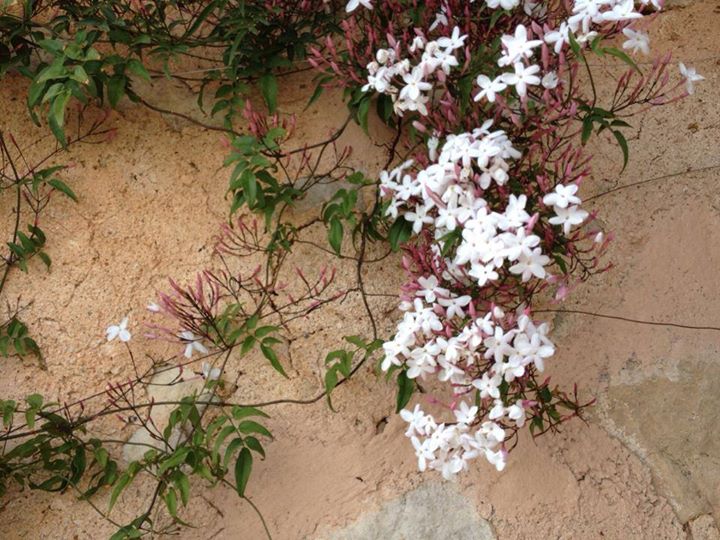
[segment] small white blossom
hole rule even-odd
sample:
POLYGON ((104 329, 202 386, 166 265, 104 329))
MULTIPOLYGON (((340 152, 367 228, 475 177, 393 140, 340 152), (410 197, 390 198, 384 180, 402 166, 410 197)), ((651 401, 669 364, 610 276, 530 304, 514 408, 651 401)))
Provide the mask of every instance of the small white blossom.
POLYGON ((346 6, 346 12, 351 13, 361 5, 369 10, 373 8, 371 0, 349 0, 346 6))
POLYGON ((703 76, 699 75, 693 67, 686 67, 683 63, 679 63, 679 69, 682 76, 686 83, 686 89, 688 94, 694 94, 694 83, 705 79, 703 76))
POLYGON ((561 184, 557 184, 553 192, 546 194, 543 198, 543 202, 545 205, 552 206, 559 208, 567 208, 569 205, 581 203, 581 199, 575 195, 578 190, 578 185, 573 183, 565 185, 561 184))
POLYGON ((573 226, 580 225, 588 217, 588 213, 575 205, 567 208, 555 207, 556 216, 549 219, 549 223, 556 225, 562 225, 564 233, 568 234, 573 226))
POLYGON ((544 75, 541 81, 542 86, 547 89, 551 90, 556 88, 559 83, 559 79, 555 71, 550 71, 544 75))
POLYGON ((221 374, 221 369, 217 367, 212 367, 208 362, 202 362, 202 375, 203 379, 210 381, 214 381, 219 379, 221 374))
POLYGON ((628 28, 624 28, 623 33, 628 39, 623 44, 623 49, 629 50, 633 53, 641 52, 645 55, 650 54, 649 43, 649 37, 646 33, 628 28))
POLYGON ((493 9, 501 8, 504 10, 511 10, 518 6, 521 0, 486 0, 487 6, 493 9))
POLYGON ((482 74, 477 77, 476 82, 481 89, 481 90, 473 99, 477 102, 486 97, 489 102, 494 102, 497 93, 501 92, 507 88, 507 84, 503 80, 502 75, 491 80, 488 76, 482 74))
POLYGON ((117 338, 123 342, 130 342, 132 335, 127 329, 128 321, 128 317, 124 317, 121 322, 117 325, 113 325, 109 326, 106 330, 106 335, 107 341, 111 341, 117 338))
POLYGON ((207 354, 208 350, 201 342, 200 338, 196 337, 192 332, 188 331, 182 331, 179 336, 186 345, 184 352, 184 356, 188 359, 192 357, 194 350, 201 354, 207 354))
POLYGON ((519 96, 522 97, 526 96, 528 86, 540 85, 541 80, 536 74, 540 71, 540 67, 537 65, 526 66, 519 62, 514 64, 515 73, 507 73, 503 74, 503 80, 506 84, 515 86, 516 91, 519 96))

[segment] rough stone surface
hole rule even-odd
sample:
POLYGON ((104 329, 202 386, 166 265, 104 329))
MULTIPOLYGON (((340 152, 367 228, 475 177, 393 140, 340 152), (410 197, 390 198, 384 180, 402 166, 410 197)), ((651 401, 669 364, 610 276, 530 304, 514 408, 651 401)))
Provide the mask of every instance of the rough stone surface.
POLYGON ((601 410, 607 428, 649 465, 661 489, 666 493, 678 516, 683 522, 699 514, 718 512, 720 508, 720 439, 717 435, 720 430, 720 402, 717 398, 717 382, 720 378, 720 354, 716 349, 699 358, 675 358, 671 360, 659 360, 655 369, 639 369, 630 365, 611 383, 601 410))
POLYGON ((688 524, 690 540, 720 540, 720 533, 711 515, 702 515, 690 521, 688 524))
POLYGON ((324 537, 328 540, 368 540, 373 539, 396 540, 444 540, 452 538, 454 540, 494 540, 495 536, 489 522, 481 517, 474 506, 452 483, 426 482, 419 487, 406 493, 402 497, 385 503, 378 511, 366 514, 353 524, 343 529, 335 531, 324 537))

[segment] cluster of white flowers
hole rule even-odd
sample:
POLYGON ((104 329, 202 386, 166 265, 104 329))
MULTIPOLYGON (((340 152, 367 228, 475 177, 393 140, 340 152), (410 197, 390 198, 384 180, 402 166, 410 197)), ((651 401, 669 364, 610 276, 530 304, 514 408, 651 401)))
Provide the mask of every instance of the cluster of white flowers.
MULTIPOLYGON (((593 40, 599 33, 594 29, 604 24, 632 21, 644 17, 641 13, 636 10, 636 2, 632 0, 575 0, 573 7, 572 15, 555 30, 545 34, 544 39, 547 44, 553 46, 556 53, 560 52, 563 46, 570 43, 570 33, 574 35, 578 43, 585 43, 593 40)), ((644 6, 651 4, 658 10, 662 8, 660 0, 640 0, 639 5, 644 6)), ((627 36, 631 39, 642 39, 647 47, 647 36, 643 33, 643 39, 639 37, 640 32, 627 36)))
POLYGON ((459 28, 455 27, 450 37, 443 37, 433 41, 428 41, 420 35, 415 37, 408 51, 413 55, 422 51, 419 61, 413 64, 409 58, 399 58, 395 48, 381 49, 377 51, 375 60, 367 65, 368 75, 368 82, 362 89, 366 92, 372 89, 380 93, 390 95, 393 101, 395 113, 401 116, 404 111, 417 111, 424 116, 428 114, 427 106, 433 86, 432 79, 441 79, 460 63, 453 51, 462 48, 467 36, 461 35, 459 28))
POLYGON ((433 469, 441 472, 444 478, 451 479, 458 473, 466 469, 468 461, 482 455, 500 471, 505 467, 506 452, 500 446, 505 439, 505 430, 495 422, 489 421, 484 422, 475 430, 470 427, 477 420, 478 406, 469 407, 464 400, 454 412, 456 424, 437 424, 434 418, 426 413, 417 404, 414 411, 402 410, 401 416, 409 425, 406 435, 410 438, 416 453, 419 470, 433 469))
MULTIPOLYGON (((528 196, 509 194, 502 206, 485 198, 492 186, 505 186, 510 180, 511 163, 522 156, 504 131, 492 129, 492 120, 470 132, 447 136, 442 145, 436 136, 428 140, 429 165, 412 173, 413 160, 381 173, 380 184, 384 194, 391 197, 386 214, 409 221, 415 234, 429 229, 435 241, 430 250, 445 263, 442 274, 419 277, 409 287, 409 296, 399 306, 404 315, 392 340, 385 343, 382 370, 403 369, 409 379, 434 377, 452 387, 454 421, 442 423, 416 405, 414 411, 402 410, 401 417, 410 424, 406 433, 415 448, 420 470, 433 469, 450 478, 466 468, 468 461, 482 455, 500 471, 506 466, 506 430, 523 427, 532 402, 516 401, 510 404, 502 400, 500 387, 526 375, 529 369, 544 371, 544 363, 556 350, 548 337, 549 325, 535 323, 523 306, 509 317, 498 306, 483 314, 476 313, 472 297, 454 293, 452 283, 461 287, 490 286, 509 276, 517 276, 521 282, 549 278, 546 268, 552 259, 541 249, 542 239, 532 232, 541 216, 567 236, 590 215, 582 209, 577 183, 559 184, 543 196, 535 211, 528 207, 528 196), (444 244, 451 236, 456 244, 450 255, 445 254, 444 244), (469 396, 482 399, 484 418, 469 396)), ((562 83, 556 71, 543 72, 532 59, 544 43, 558 55, 573 37, 581 44, 593 40, 607 23, 624 23, 641 18, 634 0, 575 0, 570 18, 532 40, 527 27, 519 23, 512 34, 503 35, 497 65, 503 72, 494 79, 480 73, 475 101, 495 102, 497 95, 510 87, 524 101, 533 85, 552 90, 562 83)), ((459 62, 453 52, 463 47, 466 37, 455 26, 451 36, 429 41, 418 35, 408 49, 412 57, 422 56, 417 63, 399 56, 398 47, 378 50, 374 61, 368 65, 368 81, 362 91, 374 90, 392 97, 396 114, 411 110, 427 116, 434 80, 442 81, 459 62)), ((649 53, 649 37, 643 32, 626 26, 624 48, 632 52, 649 53)), ((522 0, 486 0, 488 7, 507 10, 517 8, 522 0)), ((681 73, 691 93, 693 82, 703 79, 692 69, 681 65, 681 73)), ((430 29, 449 26, 448 11, 441 9, 430 29)), ((544 9, 540 4, 524 0, 523 6, 528 16, 544 9)), ((373 9, 368 0, 350 0, 348 12, 360 5, 373 9)), ((640 0, 639 4, 661 8, 659 0, 640 0)), ((604 241, 600 232, 595 242, 604 241)))
MULTIPOLYGON (((521 312, 517 317, 514 327, 508 330, 501 325, 506 315, 498 308, 482 317, 468 323, 457 335, 446 337, 435 334, 444 327, 435 313, 437 307, 469 303, 469 299, 457 299, 445 289, 437 287, 437 279, 432 277, 424 280, 424 289, 417 292, 418 297, 407 310, 394 339, 384 345, 385 356, 382 367, 386 370, 393 366, 406 365, 409 378, 423 377, 436 372, 440 381, 449 381, 458 396, 474 389, 478 389, 481 399, 489 398, 494 401, 485 421, 479 422, 477 406, 470 406, 460 396, 454 411, 456 422, 452 424, 438 423, 432 415, 426 414, 417 405, 413 412, 402 410, 401 417, 410 424, 406 433, 411 439, 418 458, 418 465, 421 471, 427 467, 441 471, 444 477, 449 478, 467 468, 467 461, 482 455, 499 470, 504 469, 506 453, 501 447, 506 437, 502 422, 514 423, 518 427, 523 427, 526 419, 525 403, 518 401, 506 407, 501 399, 499 388, 503 381, 512 382, 515 378, 524 376, 527 366, 532 364, 541 372, 544 368, 544 360, 554 354, 555 348, 547 336, 548 324, 536 326, 528 315, 521 312), (474 375, 471 371, 477 367, 479 357, 492 365, 481 374, 474 375), (429 297, 435 301, 425 303, 429 297)), ((455 311, 455 316, 464 318, 461 307, 455 311)))
MULTIPOLYGON (((503 380, 509 382, 524 375, 531 364, 541 372, 544 368, 544 360, 554 354, 554 347, 547 336, 548 324, 535 325, 528 315, 520 311, 509 323, 499 308, 478 318, 471 317, 470 296, 460 296, 441 286, 436 275, 418 278, 415 299, 401 303, 400 308, 404 313, 393 339, 384 344, 383 370, 403 366, 409 379, 436 375, 440 381, 449 383, 456 393, 465 393, 475 387, 483 399, 489 397, 496 401, 487 418, 474 432, 469 423, 439 424, 427 415, 414 414, 410 434, 417 452, 420 466, 440 470, 446 478, 462 470, 468 460, 483 455, 500 470, 504 466, 503 427, 497 422, 507 418, 519 427, 525 423, 525 410, 519 402, 506 408, 499 398, 499 387, 503 380), (482 358, 492 365, 475 379, 472 373, 482 358), (452 334, 448 328, 462 328, 452 334)), ((484 285, 498 280, 503 267, 523 281, 547 278, 545 267, 551 260, 540 248, 541 239, 531 231, 539 216, 529 216, 526 195, 510 195, 504 209, 492 208, 482 195, 493 183, 503 187, 509 180, 509 163, 521 155, 502 130, 491 131, 492 122, 488 121, 471 133, 449 136, 437 155, 438 141, 430 140, 429 148, 431 163, 414 175, 407 172, 413 162, 405 162, 393 170, 380 174, 383 192, 392 196, 387 212, 394 217, 402 216, 412 223, 415 234, 428 226, 437 241, 433 248, 438 256, 443 246, 443 237, 459 229, 459 242, 453 256, 445 260, 447 270, 441 277, 451 283, 484 285)), ((544 205, 553 208, 554 214, 549 222, 562 227, 566 234, 589 215, 579 207, 576 184, 559 185, 543 198, 544 205)))
MULTIPOLYGON (((502 186, 508 182, 509 161, 521 156, 502 130, 490 131, 492 123, 488 121, 472 132, 449 136, 436 160, 414 176, 406 171, 413 164, 410 160, 389 172, 381 173, 381 189, 393 197, 386 212, 395 219, 403 209, 405 219, 413 224, 413 232, 418 233, 425 226, 430 227, 440 247, 445 236, 460 227, 462 232, 453 259, 448 260, 448 278, 462 283, 471 277, 480 287, 500 278, 498 271, 508 262, 510 273, 521 276, 522 281, 546 277, 545 267, 551 260, 539 247, 541 239, 530 232, 537 218, 531 217, 526 210, 527 196, 510 195, 506 207, 500 212, 490 207, 479 190, 487 190, 492 183, 502 186)), ((577 185, 557 185, 554 192, 545 196, 544 203, 553 207, 556 215, 549 220, 551 224, 562 226, 566 235, 571 228, 582 223, 589 214, 579 208, 580 200, 576 195, 577 185)), ((437 141, 430 141, 430 157, 435 158, 437 141)))

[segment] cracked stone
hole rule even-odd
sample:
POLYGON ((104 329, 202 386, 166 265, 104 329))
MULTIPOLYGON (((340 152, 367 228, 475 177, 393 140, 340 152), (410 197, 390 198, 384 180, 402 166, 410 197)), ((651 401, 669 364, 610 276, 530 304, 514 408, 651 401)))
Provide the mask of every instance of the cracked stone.
POLYGON ((720 532, 718 529, 712 516, 705 514, 694 519, 688 523, 689 535, 690 540, 720 540, 720 532))
POLYGON ((623 371, 615 381, 611 381, 601 412, 603 426, 640 457, 650 468, 658 488, 669 500, 680 520, 686 522, 695 516, 712 513, 716 515, 720 507, 720 439, 716 436, 720 429, 720 402, 717 398, 716 381, 720 380, 720 366, 715 355, 708 352, 706 356, 691 358, 686 357, 679 361, 659 361, 653 369, 631 368, 623 371))
POLYGON ((447 540, 495 540, 495 535, 490 522, 482 518, 468 498, 461 493, 454 484, 447 482, 426 482, 417 488, 404 494, 400 498, 387 502, 377 511, 364 515, 353 524, 341 530, 334 531, 325 538, 329 540, 362 540, 373 539, 396 540, 447 540))

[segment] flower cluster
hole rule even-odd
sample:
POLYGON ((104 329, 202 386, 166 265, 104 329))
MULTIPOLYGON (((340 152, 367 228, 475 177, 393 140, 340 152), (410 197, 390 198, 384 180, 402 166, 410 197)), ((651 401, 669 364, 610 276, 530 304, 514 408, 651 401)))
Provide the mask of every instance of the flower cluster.
POLYGON ((544 360, 554 354, 554 346, 547 336, 548 324, 536 326, 528 315, 522 312, 516 317, 508 317, 497 307, 482 317, 464 317, 461 306, 471 305, 470 298, 458 299, 448 292, 440 289, 430 279, 425 281, 426 289, 417 292, 423 297, 435 295, 437 301, 432 308, 418 298, 405 313, 393 340, 384 344, 385 357, 382 366, 385 370, 405 364, 408 378, 424 377, 436 373, 438 380, 451 383, 455 397, 454 413, 457 421, 453 424, 437 423, 433 417, 422 412, 417 405, 413 413, 403 409, 402 418, 410 424, 406 435, 411 438, 417 454, 420 470, 428 468, 439 470, 447 478, 467 468, 467 461, 482 455, 499 470, 504 469, 507 452, 502 448, 506 438, 506 425, 522 428, 526 420, 526 408, 533 405, 532 401, 516 399, 507 407, 501 397, 500 385, 522 378, 531 365, 540 372, 544 370, 544 360), (487 418, 479 423, 479 406, 469 406, 462 396, 476 390, 480 399, 488 402, 487 418), (455 322, 463 328, 456 334, 450 336, 441 332, 448 326, 440 320, 455 322), (446 305, 448 310, 441 319, 436 315, 446 305), (514 325, 507 330, 504 325, 514 325))
MULTIPOLYGON (((532 179, 515 177, 522 189, 509 189, 514 165, 523 155, 504 130, 494 128, 492 119, 470 131, 445 135, 441 149, 438 135, 428 138, 427 165, 413 172, 413 159, 380 176, 381 191, 389 198, 386 215, 411 223, 413 233, 430 237, 426 253, 436 271, 430 274, 412 273, 399 309, 405 313, 392 340, 384 344, 383 370, 401 369, 409 379, 434 377, 452 387, 454 423, 442 423, 416 406, 415 412, 401 411, 418 458, 419 470, 436 469, 448 478, 467 468, 467 461, 482 455, 499 470, 504 469, 506 456, 506 428, 522 428, 535 402, 524 398, 522 379, 544 369, 544 363, 556 350, 548 337, 549 325, 535 323, 521 300, 524 295, 505 295, 521 305, 511 317, 495 304, 506 284, 514 282, 517 290, 531 291, 536 287, 529 282, 556 278, 549 273, 554 246, 568 241, 573 229, 586 221, 590 214, 581 208, 577 182, 557 182, 550 190, 532 179), (477 406, 466 399, 474 393, 477 406)), ((548 57, 550 49, 560 55, 573 36, 580 44, 595 39, 603 26, 641 18, 632 1, 576 1, 570 16, 557 27, 517 24, 512 34, 502 34, 495 65, 504 71, 492 78, 481 73, 474 79, 479 88, 473 100, 494 103, 498 95, 511 86, 523 103, 534 85, 551 91, 563 84, 548 57), (542 47, 545 70, 532 59, 542 47)), ((391 49, 380 49, 368 67, 368 83, 362 88, 392 95, 398 115, 410 109, 426 116, 432 88, 427 76, 438 71, 447 75, 459 63, 451 53, 467 40, 456 25, 450 37, 426 42, 417 31, 410 52, 425 48, 420 63, 413 67, 408 59, 399 60, 397 43, 391 49), (400 76, 406 85, 400 89, 394 82, 400 76)), ((648 39, 645 33, 625 27, 625 49, 648 51, 648 39)))
POLYGON ((362 89, 365 93, 371 89, 383 94, 392 96, 395 114, 402 115, 404 111, 417 111, 424 116, 428 114, 427 107, 433 85, 430 80, 443 81, 453 68, 460 64, 454 52, 462 47, 467 36, 461 36, 459 27, 455 27, 451 35, 428 42, 421 33, 416 35, 409 48, 409 53, 415 57, 422 51, 419 60, 414 64, 410 58, 401 58, 399 47, 378 50, 375 59, 367 65, 368 82, 362 89))
POLYGON ((555 289, 551 301, 563 301, 578 282, 606 269, 598 261, 611 237, 594 225, 595 215, 582 208, 580 186, 591 174, 582 146, 593 132, 608 130, 617 140, 627 161, 627 142, 620 130, 630 107, 667 104, 693 91, 693 83, 702 79, 693 69, 681 65, 681 82, 669 85, 669 55, 655 62, 645 75, 624 52, 648 54, 651 50, 644 17, 662 8, 659 0, 574 0, 570 2, 535 2, 524 0, 429 0, 411 18, 404 2, 351 1, 347 3, 348 18, 342 22, 346 46, 343 51, 330 42, 324 51, 313 50, 312 66, 326 66, 344 86, 354 87, 355 105, 374 91, 392 99, 396 125, 413 127, 413 134, 424 137, 425 148, 409 136, 407 152, 393 169, 381 172, 379 182, 385 215, 411 233, 402 264, 408 275, 399 307, 403 315, 392 338, 385 343, 381 369, 397 375, 401 392, 405 379, 432 392, 431 402, 442 404, 441 395, 451 395, 443 420, 420 407, 402 411, 421 469, 439 470, 446 479, 467 468, 468 461, 481 455, 500 470, 517 439, 517 430, 529 424, 531 434, 542 433, 580 412, 581 405, 537 378, 555 352, 547 324, 533 318, 539 292, 555 289), (619 78, 612 103, 600 105, 595 85, 582 80, 587 54, 619 57, 633 68, 619 78))
POLYGON ((417 235, 425 228, 433 238, 434 255, 443 270, 436 275, 418 276, 408 289, 412 294, 399 305, 404 314, 393 339, 385 343, 382 369, 403 368, 410 379, 435 375, 439 381, 450 383, 456 396, 478 389, 480 398, 494 401, 487 418, 474 433, 464 422, 448 427, 427 416, 414 415, 411 432, 421 468, 427 463, 446 477, 463 469, 467 460, 482 454, 499 469, 504 466, 505 452, 495 448, 504 442, 503 426, 495 422, 506 418, 520 428, 526 421, 521 399, 506 408, 500 397, 499 385, 524 376, 529 365, 543 372, 545 359, 553 355, 555 349, 547 336, 548 324, 535 325, 527 312, 508 318, 498 306, 486 313, 479 312, 478 294, 457 294, 458 289, 477 290, 513 278, 523 283, 547 277, 546 267, 552 259, 542 251, 541 237, 533 233, 540 219, 561 227, 565 234, 588 218, 588 213, 580 209, 577 184, 559 184, 542 198, 543 205, 529 215, 527 194, 509 194, 503 202, 490 201, 482 196, 492 187, 504 188, 509 181, 510 163, 522 156, 502 130, 493 130, 489 120, 472 132, 448 137, 437 156, 435 141, 430 144, 431 163, 413 175, 409 171, 413 164, 411 160, 381 175, 381 190, 391 198, 386 212, 396 219, 400 216, 411 223, 417 235), (457 234, 457 244, 451 255, 443 257, 447 239, 457 234))

